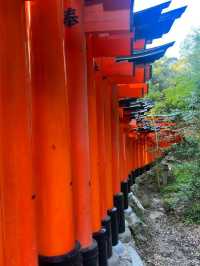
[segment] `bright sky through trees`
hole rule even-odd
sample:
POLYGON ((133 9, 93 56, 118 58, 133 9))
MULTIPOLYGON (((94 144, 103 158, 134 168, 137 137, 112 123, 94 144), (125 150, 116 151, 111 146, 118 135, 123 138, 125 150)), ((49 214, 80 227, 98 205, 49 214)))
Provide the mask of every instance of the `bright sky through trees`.
MULTIPOLYGON (((188 5, 188 7, 184 15, 174 23, 173 27, 170 32, 169 34, 165 35, 162 39, 156 40, 154 41, 152 46, 160 45, 161 44, 176 40, 176 45, 175 43, 174 47, 170 48, 167 53, 168 56, 177 56, 179 55, 180 45, 183 41, 187 34, 190 33, 191 29, 200 26, 200 0, 172 0, 172 3, 169 8, 164 10, 166 11, 186 5, 188 5)), ((162 0, 135 0, 135 11, 137 11, 156 5, 168 1, 162 0)))

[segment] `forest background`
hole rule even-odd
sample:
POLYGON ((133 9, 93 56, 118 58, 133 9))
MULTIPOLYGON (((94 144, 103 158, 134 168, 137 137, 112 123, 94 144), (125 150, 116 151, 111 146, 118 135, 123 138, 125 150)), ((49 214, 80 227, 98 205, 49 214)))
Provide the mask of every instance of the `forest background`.
POLYGON ((183 143, 173 146, 170 152, 171 159, 171 172, 173 177, 168 185, 162 188, 161 191, 166 207, 171 212, 179 210, 178 213, 183 220, 188 223, 200 223, 200 27, 193 30, 191 34, 187 36, 181 47, 180 58, 166 57, 155 63, 153 70, 153 77, 150 86, 150 92, 148 97, 155 102, 155 106, 151 112, 154 115, 164 115, 175 118, 177 125, 177 131, 183 135, 183 143))

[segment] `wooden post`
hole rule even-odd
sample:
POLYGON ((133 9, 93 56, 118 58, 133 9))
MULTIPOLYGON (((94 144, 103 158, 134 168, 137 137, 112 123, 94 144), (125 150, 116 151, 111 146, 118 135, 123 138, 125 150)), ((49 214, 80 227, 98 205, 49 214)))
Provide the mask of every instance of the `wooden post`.
POLYGON ((100 74, 98 74, 96 78, 97 90, 97 108, 98 128, 98 132, 99 160, 99 169, 100 179, 101 191, 101 195, 105 195, 101 197, 101 215, 102 219, 105 219, 107 215, 107 211, 113 207, 112 190, 112 182, 107 174, 108 174, 108 169, 106 169, 106 151, 107 153, 106 146, 105 125, 105 82, 100 74))
POLYGON ((112 119, 111 123, 112 127, 112 167, 113 185, 113 189, 114 195, 120 193, 120 182, 121 184, 120 177, 120 141, 119 122, 119 113, 118 108, 119 110, 118 104, 117 91, 117 87, 113 85, 112 90, 112 119))
POLYGON ((97 263, 98 256, 94 257, 93 253, 91 258, 91 249, 97 250, 97 244, 92 239, 92 224, 91 201, 91 177, 90 170, 89 147, 88 99, 87 92, 87 64, 86 41, 83 24, 83 9, 84 1, 80 0, 64 0, 65 14, 69 12, 70 8, 74 10, 78 22, 74 25, 70 26, 66 23, 65 30, 66 64, 67 74, 67 81, 69 92, 70 118, 70 132, 71 148, 73 189, 75 216, 75 226, 76 238, 80 241, 82 248, 83 264, 86 265, 92 260, 96 259, 92 265, 98 264, 97 263))
POLYGON ((95 78, 95 67, 93 55, 93 35, 88 33, 87 40, 87 73, 88 95, 89 127, 90 163, 91 184, 92 190, 91 196, 92 216, 92 224, 93 232, 97 232, 100 230, 101 226, 100 203, 101 199, 100 198, 100 185, 98 163, 98 149, 99 151, 98 143, 97 120, 97 96, 95 78))
POLYGON ((107 266, 108 249, 107 240, 109 236, 108 231, 104 228, 101 227, 101 197, 99 167, 99 161, 98 154, 99 150, 98 143, 97 120, 97 87, 95 81, 95 72, 96 72, 93 54, 93 35, 88 33, 87 38, 87 74, 88 96, 88 101, 89 135, 90 159, 91 188, 91 208, 92 220, 93 238, 97 241, 99 249, 99 266, 107 266))
POLYGON ((0 49, 0 143, 0 233, 0 265, 19 266, 36 266, 37 264, 35 231, 36 233, 35 220, 35 199, 36 196, 33 184, 31 144, 31 102, 30 77, 28 68, 25 12, 25 8, 24 1, 20 0, 14 1, 10 0, 0 1, 0 36, 1 40, 0 49))
POLYGON ((111 102, 112 92, 112 88, 111 84, 109 84, 108 80, 104 80, 103 92, 104 96, 104 110, 103 114, 104 116, 104 121, 105 141, 105 154, 106 160, 105 158, 106 176, 107 182, 109 185, 109 192, 108 190, 109 195, 109 199, 107 207, 108 210, 113 208, 113 196, 114 194, 113 189, 112 170, 112 148, 111 129, 111 116, 112 118, 111 111, 111 102))
POLYGON ((79 247, 75 247, 74 220, 72 193, 72 182, 70 166, 69 131, 69 120, 68 89, 66 79, 64 36, 64 12, 62 0, 49 0, 48 2, 44 1, 31 1, 30 14, 31 19, 30 38, 31 67, 33 99, 33 127, 34 167, 34 174, 37 179, 37 211, 38 251, 40 256, 39 263, 41 266, 70 264, 75 265, 80 265, 79 247))
POLYGON ((64 0, 65 13, 70 8, 74 9, 78 18, 78 23, 72 26, 66 25, 65 30, 66 63, 67 75, 67 80, 69 95, 70 117, 70 130, 72 174, 76 221, 76 237, 81 243, 82 247, 87 247, 92 244, 91 229, 91 225, 90 196, 91 192, 90 183, 89 154, 88 110, 87 97, 86 49, 86 42, 83 30, 82 17, 82 11, 83 5, 81 0, 64 0))

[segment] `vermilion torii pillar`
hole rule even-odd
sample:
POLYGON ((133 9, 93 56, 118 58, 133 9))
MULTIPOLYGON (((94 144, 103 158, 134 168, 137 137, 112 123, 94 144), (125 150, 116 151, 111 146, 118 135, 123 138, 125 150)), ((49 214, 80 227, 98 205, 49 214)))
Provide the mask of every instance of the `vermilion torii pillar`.
POLYGON ((99 149, 98 145, 97 118, 97 88, 95 80, 95 66, 93 58, 93 38, 92 34, 88 34, 87 37, 87 76, 88 98, 88 107, 89 129, 89 136, 90 158, 90 167, 91 181, 92 191, 91 195, 92 217, 92 224, 93 232, 98 232, 101 227, 101 204, 100 187, 99 162, 98 153, 99 149))
POLYGON ((92 224, 91 201, 91 192, 92 194, 90 167, 89 140, 88 105, 87 76, 87 64, 86 41, 83 22, 83 9, 84 1, 80 0, 64 0, 65 16, 65 44, 66 58, 67 80, 69 95, 70 123, 71 158, 74 206, 75 218, 75 227, 76 239, 80 241, 82 249, 83 261, 83 265, 87 265, 91 259, 93 260, 92 265, 96 265, 98 261, 98 255, 95 262, 94 252, 98 253, 96 241, 93 241, 92 236, 92 224), (75 24, 71 24, 71 18, 70 13, 72 9, 74 13, 74 18, 76 18, 75 24))
POLYGON ((115 196, 121 192, 120 182, 121 184, 120 175, 120 144, 119 142, 120 138, 119 115, 119 109, 117 93, 117 88, 114 84, 112 87, 111 107, 111 122, 112 150, 112 166, 113 186, 113 192, 115 196))
MULTIPOLYGON (((124 2, 112 1, 87 1, 84 11, 84 26, 86 32, 92 36, 92 52, 91 59, 93 56, 93 62, 97 65, 91 64, 96 70, 95 84, 97 91, 97 109, 98 123, 97 121, 98 129, 98 143, 99 165, 99 178, 102 190, 101 196, 105 191, 105 197, 102 197, 101 204, 101 217, 103 220, 102 225, 107 224, 107 213, 111 216, 112 220, 113 236, 116 235, 117 230, 113 231, 115 226, 114 215, 117 221, 117 215, 116 208, 113 208, 114 203, 113 198, 114 193, 113 186, 117 177, 112 174, 113 166, 112 154, 115 150, 111 148, 113 143, 112 138, 115 134, 113 130, 111 109, 112 99, 107 93, 112 91, 113 82, 108 81, 109 75, 107 71, 111 70, 111 73, 116 70, 119 75, 120 69, 111 69, 109 65, 102 62, 103 57, 110 57, 114 57, 120 54, 126 55, 131 53, 131 40, 133 35, 130 31, 130 8, 131 1, 122 1, 124 2)), ((121 199, 123 199, 123 194, 117 195, 121 205, 121 199)), ((116 245, 117 241, 117 237, 113 239, 113 245, 116 245)), ((114 159, 116 165, 119 157, 114 159)), ((117 144, 114 149, 118 149, 117 144)), ((115 204, 119 206, 119 201, 115 204)))
POLYGON ((87 75, 88 97, 88 101, 89 135, 90 159, 91 190, 91 204, 92 222, 93 236, 97 241, 99 249, 99 266, 106 266, 107 262, 108 254, 111 249, 108 248, 107 242, 109 242, 108 239, 111 240, 111 237, 109 238, 111 230, 110 221, 111 220, 107 219, 106 224, 106 228, 101 227, 101 205, 102 201, 100 184, 99 159, 98 135, 97 116, 97 86, 95 80, 95 75, 96 71, 95 62, 93 56, 93 34, 87 34, 87 75))
POLYGON ((112 190, 112 182, 110 176, 105 175, 108 174, 108 169, 106 169, 106 142, 105 137, 106 139, 105 132, 105 82, 106 81, 102 80, 102 77, 100 73, 98 73, 98 77, 96 77, 97 91, 97 110, 98 132, 98 137, 99 155, 98 153, 99 159, 99 171, 100 177, 101 193, 101 195, 104 189, 104 197, 102 197, 101 204, 101 219, 105 219, 107 215, 107 211, 113 207, 112 190))
POLYGON ((35 223, 35 191, 33 185, 31 143, 31 101, 30 78, 28 69, 25 13, 25 8, 24 1, 20 0, 13 1, 8 0, 6 1, 0 1, 0 36, 1 40, 0 49, 0 143, 0 219, 0 264, 12 266, 37 266, 37 260, 36 251, 37 253, 35 234, 36 230, 35 223))
POLYGON ((68 92, 65 61, 64 32, 64 9, 62 0, 49 0, 48 2, 44 1, 31 1, 30 12, 30 37, 31 68, 32 80, 33 106, 33 148, 34 172, 37 182, 36 194, 37 198, 37 232, 39 259, 39 266, 45 266, 54 265, 59 266, 68 265, 80 265, 79 247, 75 247, 74 208, 72 197, 72 182, 70 165, 71 161, 70 154, 69 133, 69 115, 68 92))
MULTIPOLYGON (((4 241, 3 236, 3 223, 2 218, 1 216, 0 223, 0 261, 1 265, 4 265, 5 263, 4 251, 3 248, 4 246, 3 239, 4 241)), ((3 207, 1 204, 1 209, 3 209, 3 207)))

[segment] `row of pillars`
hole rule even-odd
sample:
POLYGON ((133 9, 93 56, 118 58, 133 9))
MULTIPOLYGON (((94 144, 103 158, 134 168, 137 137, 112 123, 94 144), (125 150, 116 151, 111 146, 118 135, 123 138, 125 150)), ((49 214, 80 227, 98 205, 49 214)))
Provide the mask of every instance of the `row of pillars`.
POLYGON ((112 256, 112 246, 118 244, 118 234, 125 231, 124 208, 128 208, 128 197, 129 187, 134 183, 136 176, 146 171, 150 161, 144 159, 145 148, 125 136, 126 131, 120 121, 116 88, 107 78, 103 76, 94 63, 92 34, 85 35, 81 22, 83 3, 79 0, 52 0, 46 1, 0 0, 0 125, 0 265, 10 266, 87 265, 106 265, 108 258, 112 256), (64 10, 72 6, 76 8, 80 23, 75 27, 64 27, 64 10))

